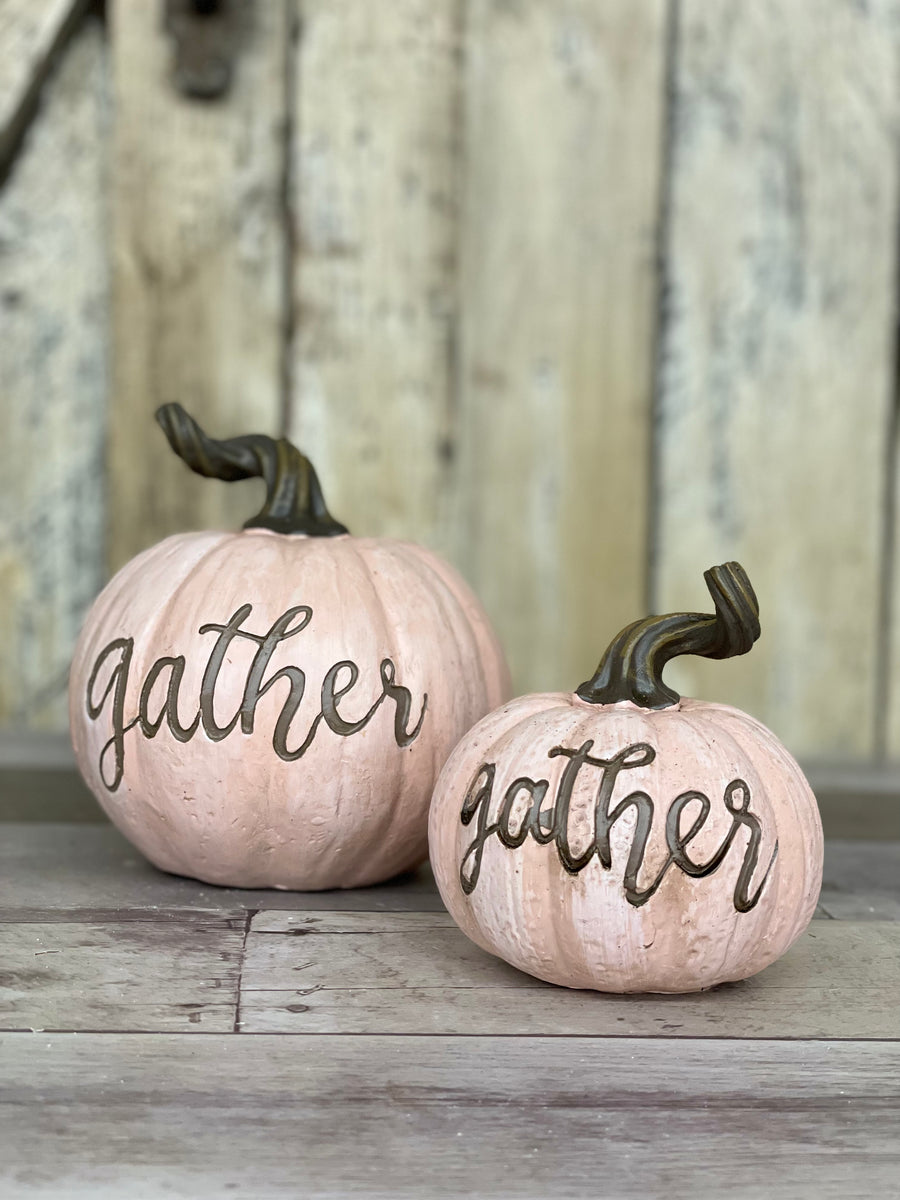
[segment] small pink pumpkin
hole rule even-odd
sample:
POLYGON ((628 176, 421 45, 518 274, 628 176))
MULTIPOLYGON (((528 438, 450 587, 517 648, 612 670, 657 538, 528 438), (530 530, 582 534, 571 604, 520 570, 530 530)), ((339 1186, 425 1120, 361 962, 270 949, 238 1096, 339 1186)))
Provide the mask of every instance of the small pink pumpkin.
POLYGON ((266 505, 241 533, 203 532, 171 536, 129 562, 101 593, 85 620, 71 670, 69 724, 82 775, 113 822, 157 867, 226 886, 308 889, 360 886, 381 881, 418 864, 426 856, 428 803, 438 771, 461 734, 508 694, 508 673, 498 644, 479 603, 458 575, 441 559, 419 546, 394 540, 352 537, 327 511, 313 466, 291 443, 258 436, 212 441, 178 405, 166 405, 157 414, 173 448, 198 474, 228 480, 263 476, 268 490, 266 505))
POLYGON ((753 590, 739 563, 712 568, 705 576, 717 613, 651 617, 628 626, 612 641, 594 677, 574 694, 533 695, 514 700, 488 715, 465 736, 440 774, 430 813, 430 854, 441 895, 460 928, 478 945, 532 975, 560 985, 614 992, 689 992, 754 975, 783 954, 809 924, 821 885, 823 842, 817 803, 797 763, 771 732, 749 715, 727 706, 681 698, 661 681, 662 668, 675 655, 691 653, 719 659, 747 652, 759 635, 758 606, 753 590))

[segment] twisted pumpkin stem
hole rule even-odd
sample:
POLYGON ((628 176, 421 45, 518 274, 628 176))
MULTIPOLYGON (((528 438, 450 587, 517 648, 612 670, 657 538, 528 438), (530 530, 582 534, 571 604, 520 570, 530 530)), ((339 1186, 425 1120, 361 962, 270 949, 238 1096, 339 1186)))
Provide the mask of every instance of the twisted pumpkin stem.
POLYGON ((266 528, 282 534, 302 533, 311 536, 325 537, 345 534, 349 531, 328 512, 316 472, 310 460, 285 438, 274 439, 265 435, 248 435, 225 440, 216 440, 209 437, 195 420, 176 402, 159 407, 155 415, 175 453, 195 472, 205 477, 229 481, 258 477, 264 480, 267 490, 266 501, 259 513, 245 522, 243 528, 266 528))
POLYGON ((663 667, 674 657, 689 654, 716 659, 722 659, 747 653, 760 635, 759 610, 757 598, 745 570, 736 561, 708 569, 703 575, 715 606, 715 614, 682 613, 648 617, 630 624, 617 635, 605 652, 593 677, 577 689, 577 696, 590 703, 610 704, 626 701, 647 709, 661 709, 677 704, 681 696, 662 682, 663 667))

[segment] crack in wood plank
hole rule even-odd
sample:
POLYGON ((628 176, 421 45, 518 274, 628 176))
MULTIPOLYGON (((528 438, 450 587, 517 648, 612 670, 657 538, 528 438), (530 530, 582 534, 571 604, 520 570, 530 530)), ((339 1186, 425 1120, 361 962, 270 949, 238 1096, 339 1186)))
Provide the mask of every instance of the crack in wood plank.
POLYGON ((233 1022, 232 1033, 241 1033, 241 999, 242 979, 248 939, 252 924, 253 918, 256 914, 255 910, 247 910, 243 925, 243 935, 239 955, 235 993, 234 1017, 233 1022))

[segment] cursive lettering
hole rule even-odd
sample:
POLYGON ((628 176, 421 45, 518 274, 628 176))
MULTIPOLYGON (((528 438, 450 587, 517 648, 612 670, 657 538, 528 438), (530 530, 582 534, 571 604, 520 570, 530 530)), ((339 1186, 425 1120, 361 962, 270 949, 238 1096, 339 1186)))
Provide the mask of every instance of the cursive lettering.
POLYGON ((278 617, 262 636, 242 627, 253 611, 250 603, 240 606, 225 624, 208 623, 200 626, 199 634, 218 634, 202 675, 196 714, 187 726, 180 721, 178 705, 186 664, 184 655, 158 658, 150 667, 140 689, 137 715, 127 721, 125 714, 126 691, 133 660, 134 638, 117 638, 102 649, 94 663, 86 688, 86 709, 90 720, 97 720, 108 706, 113 731, 99 753, 99 773, 104 784, 112 793, 121 785, 125 767, 125 735, 136 726, 145 738, 154 738, 164 725, 178 742, 189 742, 201 729, 211 742, 221 742, 239 726, 242 736, 254 733, 257 704, 279 680, 287 681, 287 691, 273 729, 272 746, 278 757, 290 763, 301 758, 313 743, 322 724, 338 736, 349 737, 365 728, 386 700, 394 704, 393 735, 398 748, 409 747, 421 731, 429 699, 424 694, 418 719, 410 729, 413 699, 410 691, 396 681, 396 664, 388 657, 379 662, 379 693, 360 719, 352 720, 340 712, 340 704, 359 681, 360 669, 350 658, 336 662, 326 673, 321 686, 319 710, 302 739, 293 749, 288 744, 293 722, 306 691, 307 674, 296 664, 285 665, 264 679, 277 646, 305 630, 313 620, 313 610, 307 605, 294 606, 278 617), (240 705, 224 724, 219 724, 215 709, 216 686, 231 645, 237 638, 249 641, 257 647, 245 681, 240 705), (154 690, 162 679, 167 679, 162 705, 155 714, 151 712, 154 690), (98 683, 107 665, 110 673, 101 694, 97 697, 98 683))
POLYGON ((750 834, 732 899, 737 912, 749 912, 758 902, 779 850, 777 842, 762 880, 751 894, 750 888, 757 868, 762 832, 758 817, 749 811, 751 791, 745 781, 735 778, 725 787, 723 803, 732 823, 722 843, 705 863, 693 860, 687 849, 705 825, 712 808, 709 796, 692 789, 676 796, 666 814, 665 831, 667 855, 654 879, 642 887, 638 881, 654 819, 654 802, 644 790, 632 790, 613 805, 614 792, 622 773, 653 763, 657 753, 648 743, 635 743, 608 757, 592 756, 594 740, 586 740, 577 750, 557 745, 548 752, 548 758, 564 757, 568 760, 557 785, 553 805, 545 807, 550 781, 519 776, 505 789, 495 820, 490 820, 496 774, 496 763, 483 763, 466 792, 459 819, 464 827, 475 823, 475 835, 461 859, 459 877, 464 894, 472 894, 479 880, 485 844, 493 837, 510 850, 521 847, 529 837, 541 846, 554 842, 560 862, 568 873, 577 875, 596 857, 606 871, 612 867, 611 833, 614 825, 631 809, 635 815, 634 827, 623 879, 625 897, 630 905, 640 907, 654 895, 672 866, 692 878, 705 878, 720 867, 742 827, 750 834), (581 853, 574 853, 570 840, 570 811, 576 780, 585 767, 600 771, 593 808, 593 836, 581 853), (688 829, 681 829, 684 810, 694 801, 700 806, 688 829))

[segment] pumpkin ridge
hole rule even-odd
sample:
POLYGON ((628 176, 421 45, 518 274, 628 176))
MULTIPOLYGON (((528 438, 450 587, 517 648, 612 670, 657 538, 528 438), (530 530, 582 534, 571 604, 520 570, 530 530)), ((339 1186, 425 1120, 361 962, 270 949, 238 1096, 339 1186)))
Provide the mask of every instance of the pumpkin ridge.
MULTIPOLYGON (((715 761, 715 746, 711 736, 714 729, 716 736, 724 737, 730 744, 737 761, 745 763, 751 767, 758 781, 759 775, 758 769, 750 753, 735 734, 717 722, 709 720, 710 710, 702 707, 694 710, 694 719, 686 718, 686 725, 699 735, 709 748, 711 758, 715 761)), ((730 927, 716 973, 716 977, 724 981, 732 977, 733 969, 727 967, 740 922, 736 918, 737 913, 730 921, 730 927)), ((777 904, 780 889, 781 873, 775 871, 775 880, 771 881, 774 889, 774 896, 770 893, 766 898, 773 906, 777 904)), ((742 778, 747 772, 742 766, 741 771, 742 778)), ((722 869, 726 868, 723 862, 722 869)))
POLYGON ((426 583, 437 581, 440 586, 439 594, 443 611, 447 614, 446 599, 453 607, 452 619, 445 617, 445 624, 450 630, 461 661, 466 657, 462 652, 462 645, 459 635, 460 626, 471 635, 471 643, 481 680, 481 690, 485 697, 485 703, 489 702, 486 667, 481 654, 478 639, 471 623, 465 619, 465 612, 451 580, 433 564, 428 555, 419 552, 419 548, 409 543, 398 543, 394 550, 426 583))
MULTIPOLYGON (((383 641, 388 657, 396 662, 400 658, 395 633, 377 582, 377 571, 373 566, 369 553, 377 548, 374 544, 365 539, 353 539, 345 544, 357 561, 362 575, 366 580, 380 619, 380 627, 376 641, 383 641)), ((394 759, 395 771, 392 803, 384 806, 378 826, 377 838, 383 843, 391 841, 391 832, 397 822, 398 812, 402 805, 402 801, 409 791, 408 773, 406 767, 409 760, 407 755, 401 755, 394 759)))
MULTIPOLYGON (((424 583, 429 582, 421 569, 418 557, 413 546, 409 543, 399 541, 391 543, 385 548, 389 554, 397 559, 424 583)), ((439 578, 441 589, 438 599, 445 629, 450 633, 459 662, 465 661, 457 629, 458 622, 448 620, 444 603, 445 593, 449 590, 444 580, 439 578)), ((433 747, 432 763, 433 777, 437 778, 443 763, 438 761, 438 746, 433 747)), ((457 608, 461 611, 461 606, 457 603, 457 608)))
MULTIPOLYGON (((163 604, 153 615, 148 634, 146 627, 142 632, 142 644, 146 647, 155 648, 157 631, 166 627, 181 597, 182 589, 189 584, 190 579, 220 551, 224 549, 234 534, 221 533, 191 565, 171 590, 163 604)), ((145 805, 166 827, 165 850, 179 865, 173 869, 178 874, 189 874, 176 830, 172 829, 160 805, 150 798, 145 805)), ((138 738, 131 749, 135 764, 140 764, 145 757, 152 757, 149 740, 138 738)), ((137 658, 134 663, 136 679, 145 674, 141 660, 137 658)), ((145 660, 156 650, 147 650, 144 654, 145 660)))
MULTIPOLYGON (((801 794, 805 786, 809 795, 814 795, 790 752, 770 729, 751 717, 755 733, 766 745, 767 751, 779 760, 790 783, 785 792, 802 836, 812 845, 822 843, 821 817, 814 796, 812 804, 802 802, 801 794)), ((808 916, 798 922, 789 944, 793 943, 804 929, 818 902, 818 889, 813 896, 810 887, 812 857, 803 855, 801 862, 803 872, 802 885, 798 887, 798 896, 812 898, 807 902, 808 916)), ((727 706, 716 706, 725 710, 725 726, 736 726, 737 735, 741 733, 740 711, 727 706)), ((779 909, 777 902, 781 876, 779 871, 774 908, 779 909)))

